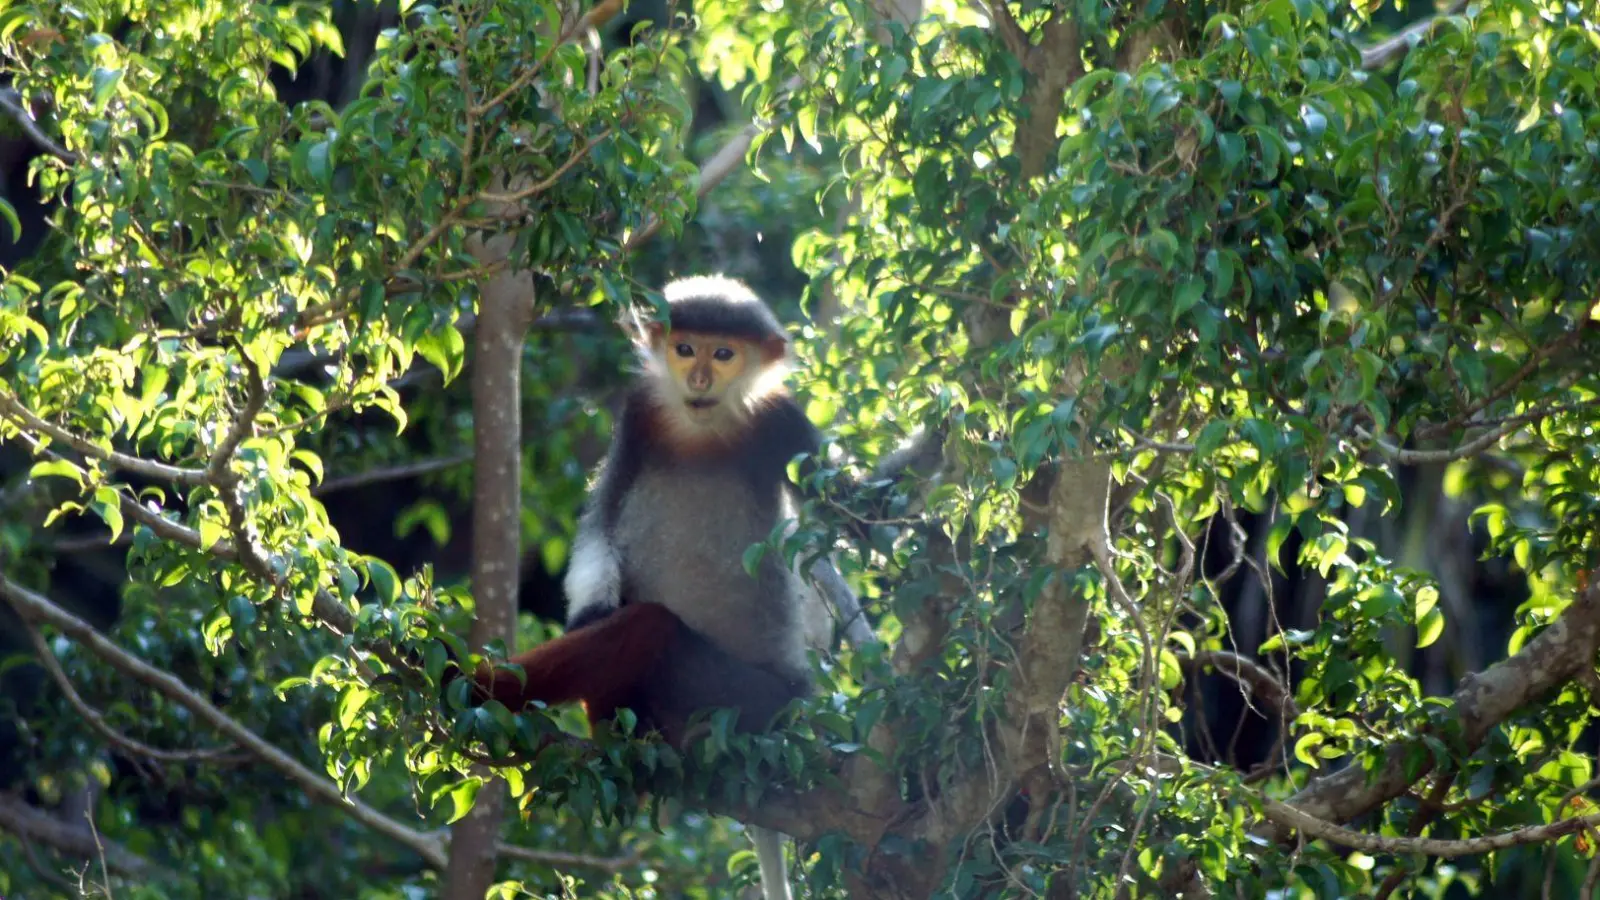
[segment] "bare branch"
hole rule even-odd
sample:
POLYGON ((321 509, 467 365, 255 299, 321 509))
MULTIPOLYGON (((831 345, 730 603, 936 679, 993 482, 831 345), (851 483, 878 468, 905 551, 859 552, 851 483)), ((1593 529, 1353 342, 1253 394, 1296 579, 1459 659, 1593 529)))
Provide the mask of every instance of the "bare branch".
POLYGON ((595 869, 606 872, 617 872, 636 866, 642 861, 642 853, 636 848, 619 857, 605 857, 559 851, 539 850, 503 843, 499 843, 496 851, 507 858, 561 868, 576 868, 595 869))
POLYGON ((1507 848, 1556 840, 1600 824, 1600 814, 1562 819, 1542 825, 1468 839, 1449 840, 1402 836, 1387 837, 1359 832, 1312 816, 1286 803, 1261 797, 1263 815, 1281 826, 1299 831, 1306 835, 1369 853, 1398 854, 1422 854, 1438 857, 1450 857, 1479 854, 1507 848))
POLYGON ((320 497, 333 493, 381 483, 404 480, 454 468, 472 461, 472 454, 458 454, 450 456, 420 460, 415 462, 379 468, 327 480, 312 491, 313 495, 320 497))
POLYGON ((812 580, 843 623, 845 637, 853 647, 861 647, 877 640, 861 608, 859 600, 833 564, 826 556, 815 561, 809 570, 812 580))
POLYGON ((84 701, 37 628, 24 618, 23 625, 36 652, 38 661, 65 696, 71 706, 93 730, 118 749, 129 754, 168 763, 213 762, 229 752, 229 748, 220 748, 184 751, 170 751, 153 747, 123 734, 110 726, 103 715, 84 701))
POLYGON ((1362 440, 1369 442, 1396 463, 1409 465, 1445 463, 1474 456, 1486 450, 1521 427, 1524 423, 1516 420, 1503 424, 1470 441, 1456 447, 1431 450, 1404 449, 1373 435, 1358 425, 1355 430, 1362 440))
POLYGON ((1259 697, 1279 712, 1285 721, 1294 719, 1299 713, 1288 685, 1255 660, 1230 651, 1198 651, 1193 656, 1181 655, 1180 661, 1194 668, 1209 666, 1226 675, 1248 688, 1251 694, 1259 697))
POLYGON ((0 593, 27 622, 50 624, 120 672, 190 711, 199 719, 302 788, 309 797, 337 809, 368 828, 403 845, 422 856, 431 866, 442 867, 445 861, 443 839, 408 827, 353 798, 346 798, 339 787, 227 715, 174 676, 135 657, 94 630, 92 626, 43 597, 0 574, 0 593))

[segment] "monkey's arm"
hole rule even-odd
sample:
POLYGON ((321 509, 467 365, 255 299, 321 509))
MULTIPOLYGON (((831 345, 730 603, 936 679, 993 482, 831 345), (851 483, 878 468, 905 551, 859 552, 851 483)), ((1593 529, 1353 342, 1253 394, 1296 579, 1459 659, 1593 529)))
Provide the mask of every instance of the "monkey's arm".
POLYGON ((564 591, 568 599, 567 629, 576 629, 610 615, 620 606, 622 583, 620 561, 614 549, 613 532, 624 497, 638 474, 643 458, 641 443, 645 438, 646 399, 637 390, 627 397, 615 427, 606 458, 581 514, 564 584, 564 591))
MULTIPOLYGON (((568 601, 566 625, 569 630, 577 629, 602 619, 616 611, 620 603, 621 583, 620 563, 612 546, 610 529, 604 520, 602 503, 590 502, 582 512, 563 585, 568 601)), ((607 478, 607 473, 601 476, 602 486, 607 478)))
MULTIPOLYGON (((886 456, 868 478, 859 481, 843 477, 838 478, 840 491, 854 507, 865 510, 861 515, 846 516, 841 524, 854 540, 870 546, 872 541, 871 523, 891 518, 889 508, 894 485, 909 475, 931 473, 937 470, 942 458, 944 435, 942 429, 920 430, 906 445, 886 456)), ((811 478, 824 464, 822 457, 822 433, 807 418, 797 402, 791 401, 774 410, 765 430, 770 451, 787 459, 803 453, 809 454, 798 466, 799 483, 793 486, 801 497, 819 500, 825 499, 818 489, 810 484, 811 478)))

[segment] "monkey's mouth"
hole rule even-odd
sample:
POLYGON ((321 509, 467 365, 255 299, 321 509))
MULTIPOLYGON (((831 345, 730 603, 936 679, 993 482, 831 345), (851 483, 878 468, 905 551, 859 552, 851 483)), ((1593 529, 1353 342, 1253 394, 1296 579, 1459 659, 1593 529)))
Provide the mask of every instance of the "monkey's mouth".
POLYGON ((704 410, 715 407, 719 402, 713 398, 693 398, 686 401, 686 405, 693 409, 704 410))

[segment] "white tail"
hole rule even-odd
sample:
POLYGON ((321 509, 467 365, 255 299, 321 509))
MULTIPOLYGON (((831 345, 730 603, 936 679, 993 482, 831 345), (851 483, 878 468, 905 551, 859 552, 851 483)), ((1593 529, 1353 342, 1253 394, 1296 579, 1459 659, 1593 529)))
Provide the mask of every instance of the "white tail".
POLYGON ((761 876, 763 900, 794 900, 788 880, 783 847, 783 835, 779 832, 756 826, 747 826, 755 849, 761 876))

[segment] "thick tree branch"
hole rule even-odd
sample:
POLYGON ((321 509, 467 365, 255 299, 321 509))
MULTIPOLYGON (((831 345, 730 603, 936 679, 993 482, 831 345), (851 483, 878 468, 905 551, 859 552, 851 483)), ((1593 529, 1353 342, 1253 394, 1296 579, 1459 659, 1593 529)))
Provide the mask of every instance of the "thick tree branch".
MULTIPOLYGON (((1600 579, 1595 579, 1556 620, 1513 655, 1479 673, 1468 675, 1450 699, 1460 728, 1462 752, 1473 752, 1491 730, 1517 711, 1593 667, 1596 649, 1600 644, 1600 579)), ((1414 742, 1394 744, 1374 771, 1353 765, 1312 782, 1285 801, 1305 816, 1331 823, 1350 821, 1399 796, 1431 771, 1431 765, 1407 766, 1414 742)), ((1290 831, 1280 823, 1266 828, 1264 832, 1274 840, 1288 840, 1290 831)))
MULTIPOLYGON (((521 554, 521 373, 524 342, 534 317, 534 273, 506 268, 483 285, 479 306, 471 384, 474 431, 474 482, 471 581, 476 614, 468 637, 473 648, 501 640, 508 652, 515 649, 519 562, 521 554)), ((492 774, 471 811, 454 826, 450 859, 441 896, 446 900, 478 900, 494 881, 497 842, 505 807, 504 783, 492 774)), ((477 234, 467 244, 475 256, 506 259, 516 238, 508 234, 486 239, 477 234)), ((507 209, 521 200, 506 200, 507 209)), ((521 192, 514 189, 506 196, 517 197, 521 192)))
POLYGON ((823 594, 843 625, 845 638, 852 646, 861 647, 877 639, 856 596, 832 562, 826 556, 815 561, 808 570, 814 584, 823 594))
POLYGON ((16 122, 36 145, 54 157, 69 165, 75 165, 79 158, 77 154, 66 149, 44 133, 27 109, 23 106, 21 97, 13 88, 0 89, 0 107, 12 120, 16 122))
POLYGON ((119 874, 143 880, 172 877, 172 873, 143 857, 129 851, 118 843, 101 838, 97 842, 93 833, 86 828, 76 827, 24 802, 12 795, 0 794, 0 828, 25 840, 36 841, 59 852, 89 860, 103 859, 107 867, 119 874))
POLYGON ((1020 60, 1031 78, 1022 100, 1028 116, 1018 123, 1015 144, 1021 177, 1028 180, 1044 175, 1054 162, 1058 143, 1057 134, 1063 111, 1066 90, 1084 74, 1080 31, 1074 16, 1058 8, 1042 28, 1043 36, 1039 44, 1030 48, 1020 60))

